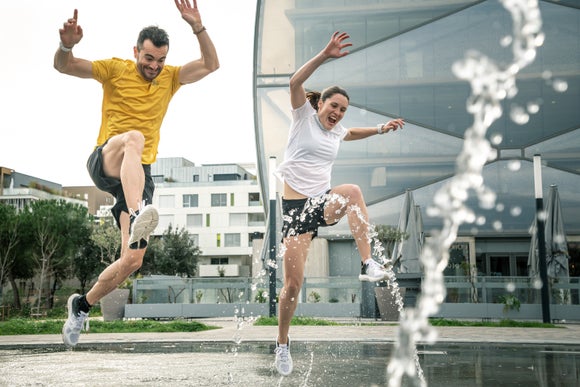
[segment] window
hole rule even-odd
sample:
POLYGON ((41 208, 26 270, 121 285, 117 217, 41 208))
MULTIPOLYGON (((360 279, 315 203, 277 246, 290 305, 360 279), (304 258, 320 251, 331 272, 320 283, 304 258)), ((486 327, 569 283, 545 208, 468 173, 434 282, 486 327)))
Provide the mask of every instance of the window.
POLYGON ((253 245, 253 240, 256 239, 263 239, 264 235, 263 233, 258 232, 248 233, 248 247, 252 247, 253 245))
POLYGON ((174 225, 174 215, 160 215, 159 218, 159 222, 157 228, 159 230, 162 232, 166 230, 167 230, 170 225, 174 225))
POLYGON ((225 242, 224 246, 227 247, 240 247, 241 245, 241 234, 239 233, 225 233, 225 242))
POLYGON ((199 175, 195 174, 194 176, 193 174, 192 181, 195 182, 199 182, 199 175))
POLYGON ((265 217, 263 213, 249 213, 248 216, 248 226, 263 226, 265 223, 265 217))
POLYGON ((160 195, 159 198, 159 208, 175 208, 175 196, 173 195, 160 195))
POLYGON ((185 208, 198 207, 198 194, 187 194, 183 195, 183 207, 185 208))
POLYGON ((248 205, 251 206, 260 206, 260 197, 259 193, 255 192, 253 193, 249 193, 248 196, 248 205))
POLYGON ((216 194, 211 194, 211 206, 214 207, 223 207, 227 206, 227 195, 224 193, 220 193, 216 194))
POLYGON ((199 234, 189 234, 189 237, 194 246, 199 247, 199 234))
POLYGON ((233 206, 231 207, 235 206, 235 197, 234 193, 231 193, 230 196, 230 206, 233 206))
POLYGON ((243 213, 232 213, 230 214, 229 215, 229 226, 246 226, 247 222, 247 214, 243 213))
POLYGON ((225 265, 229 264, 229 258, 225 257, 217 257, 215 258, 211 258, 210 263, 212 265, 225 265))
POLYGON ((241 180, 241 176, 239 174, 231 173, 229 174, 214 174, 213 177, 213 181, 234 181, 241 180))
POLYGON ((217 234, 216 235, 216 247, 221 247, 221 234, 219 233, 217 234))
POLYGON ((211 219, 210 215, 211 214, 206 214, 206 227, 210 227, 210 217, 211 219))
POLYGON ((187 227, 202 227, 203 225, 203 215, 201 214, 188 214, 186 219, 187 225, 187 227))
POLYGON ((154 183, 163 183, 164 181, 164 175, 152 175, 151 177, 154 183))

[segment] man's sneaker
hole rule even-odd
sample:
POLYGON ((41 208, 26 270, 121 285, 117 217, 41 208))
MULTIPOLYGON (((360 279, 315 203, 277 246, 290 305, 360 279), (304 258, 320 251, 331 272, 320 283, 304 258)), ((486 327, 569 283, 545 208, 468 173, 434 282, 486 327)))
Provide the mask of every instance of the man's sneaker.
POLYGON ((286 346, 282 346, 276 341, 275 356, 275 365, 277 370, 280 375, 287 376, 292 372, 293 368, 293 363, 289 348, 290 346, 290 339, 286 346))
POLYGON ((86 321, 85 330, 88 330, 88 313, 84 312, 79 309, 78 300, 81 296, 78 294, 74 294, 69 297, 67 304, 68 310, 68 318, 63 327, 62 334, 64 344, 69 347, 74 347, 78 342, 81 330, 86 321))
POLYGON ((137 212, 130 215, 131 219, 130 230, 130 236, 128 244, 131 249, 141 249, 146 247, 149 236, 157 226, 159 218, 157 210, 151 205, 147 205, 137 212))
POLYGON ((361 273, 359 276, 359 280, 362 281, 376 282, 385 279, 388 275, 387 270, 383 267, 372 258, 367 264, 362 264, 361 269, 361 273))

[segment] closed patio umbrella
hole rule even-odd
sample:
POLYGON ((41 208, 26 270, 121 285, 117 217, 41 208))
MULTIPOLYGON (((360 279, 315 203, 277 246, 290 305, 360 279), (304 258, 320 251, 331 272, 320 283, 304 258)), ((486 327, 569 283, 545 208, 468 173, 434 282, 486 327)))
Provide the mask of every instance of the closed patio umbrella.
POLYGON ((400 215, 398 226, 399 231, 406 233, 408 235, 408 239, 401 241, 395 243, 393 250, 393 258, 395 271, 401 273, 420 273, 421 271, 419 258, 421 254, 423 238, 423 227, 420 207, 415 204, 411 190, 407 190, 405 196, 400 215))
MULTIPOLYGON (((561 206, 558 190, 556 185, 551 185, 544 212, 545 220, 546 260, 548 276, 551 278, 569 278, 569 255, 566 237, 562 215, 561 206)), ((539 275, 539 264, 538 241, 536 226, 536 221, 534 220, 530 228, 530 233, 532 236, 528 261, 529 277, 535 277, 539 275)))
MULTIPOLYGON (((548 278, 550 283, 559 282, 565 282, 569 277, 569 256, 559 194, 556 185, 551 185, 544 212, 542 215, 545 216, 545 232, 546 262, 548 278)), ((529 277, 534 278, 539 278, 539 261, 538 240, 536 222, 535 219, 530 228, 530 234, 532 235, 528 260, 529 277)), ((558 297, 560 303, 569 302, 568 291, 562 290, 551 295, 558 297)))

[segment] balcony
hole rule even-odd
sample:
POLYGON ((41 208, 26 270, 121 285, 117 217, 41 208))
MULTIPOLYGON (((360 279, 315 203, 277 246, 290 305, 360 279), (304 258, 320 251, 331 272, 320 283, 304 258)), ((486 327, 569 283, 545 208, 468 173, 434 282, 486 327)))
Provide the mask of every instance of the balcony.
POLYGON ((205 278, 208 277, 232 277, 249 276, 249 266, 245 265, 226 264, 224 265, 199 265, 199 277, 205 278))

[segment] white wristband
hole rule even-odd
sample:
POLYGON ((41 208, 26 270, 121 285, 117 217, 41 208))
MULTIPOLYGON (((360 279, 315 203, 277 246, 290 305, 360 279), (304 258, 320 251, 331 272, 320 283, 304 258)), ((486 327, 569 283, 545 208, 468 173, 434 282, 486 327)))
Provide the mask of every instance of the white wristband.
POLYGON ((380 134, 384 134, 384 132, 382 130, 385 124, 377 124, 377 133, 380 134))
POLYGON ((72 51, 72 47, 70 48, 64 46, 61 40, 59 43, 59 47, 61 51, 66 52, 67 52, 67 53, 72 51))

